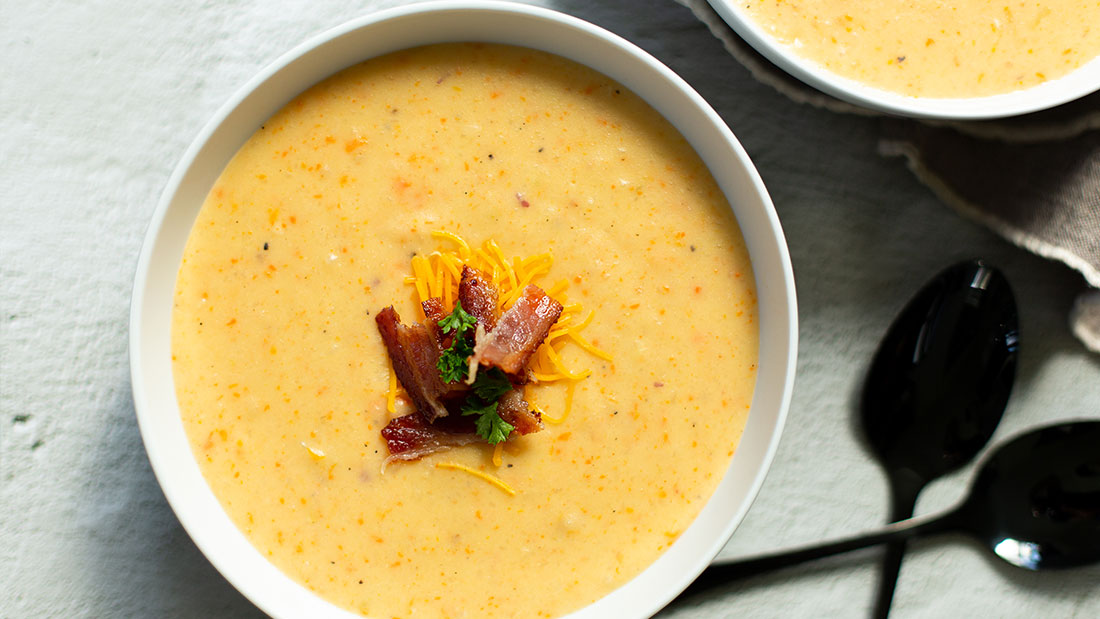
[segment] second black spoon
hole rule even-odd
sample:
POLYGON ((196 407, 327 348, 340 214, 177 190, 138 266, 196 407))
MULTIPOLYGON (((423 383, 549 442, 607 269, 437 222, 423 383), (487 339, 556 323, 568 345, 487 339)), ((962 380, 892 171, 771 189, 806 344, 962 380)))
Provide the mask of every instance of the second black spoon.
MULTIPOLYGON (((998 270, 979 261, 968 261, 951 266, 926 285, 897 317, 878 348, 865 383, 861 409, 862 424, 870 446, 887 470, 891 491, 890 522, 911 518, 917 497, 927 483, 966 464, 985 446, 1000 421, 1015 377, 1018 322, 1015 300, 1007 281, 998 270)), ((904 539, 887 546, 874 613, 876 617, 887 617, 906 545, 904 539)))
POLYGON ((814 546, 726 563, 713 564, 681 595, 685 598, 736 579, 879 544, 948 532, 968 533, 1005 561, 1028 570, 1082 566, 1100 563, 1100 420, 1082 420, 1033 429, 996 448, 982 464, 966 498, 953 509, 934 517, 918 518, 892 524, 876 532, 814 546))

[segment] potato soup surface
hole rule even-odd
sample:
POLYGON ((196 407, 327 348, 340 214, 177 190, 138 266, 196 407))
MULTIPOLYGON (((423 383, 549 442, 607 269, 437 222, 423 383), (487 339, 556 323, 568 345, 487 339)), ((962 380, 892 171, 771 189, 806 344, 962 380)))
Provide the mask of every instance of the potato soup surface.
MULTIPOLYGON (((746 421, 755 380, 758 339, 755 290, 748 256, 733 214, 705 166, 679 133, 640 99, 603 75, 550 54, 497 45, 449 44, 397 52, 351 68, 306 91, 274 116, 244 145, 213 186, 191 233, 177 281, 172 338, 174 374, 184 425, 204 475, 230 517, 264 556, 295 580, 341 607, 376 617, 557 616, 596 600, 639 573, 673 543, 701 510, 727 468, 746 421), (509 257, 552 251, 555 263, 543 286, 568 277, 566 296, 596 313, 584 336, 615 358, 607 363, 574 346, 562 351, 570 366, 594 372, 577 386, 571 413, 564 422, 507 442, 499 469, 487 444, 470 445, 381 469, 388 452, 379 430, 394 416, 412 412, 404 401, 393 416, 385 408, 391 370, 373 315, 392 302, 406 323, 422 319, 408 283, 410 257, 442 247, 431 231, 451 230, 475 245, 493 237, 509 257), (468 473, 434 467, 439 462, 460 463, 497 476, 517 490, 514 497, 468 473)), ((529 386, 530 399, 552 417, 563 415, 565 385, 529 386)))
POLYGON ((873 0, 855 3, 842 0, 745 0, 742 4, 746 14, 772 36, 798 54, 838 74, 878 88, 914 96, 948 98, 987 96, 1024 89, 1063 76, 1100 55, 1100 0, 1062 0, 1014 1, 964 0, 956 3, 942 0, 873 0))

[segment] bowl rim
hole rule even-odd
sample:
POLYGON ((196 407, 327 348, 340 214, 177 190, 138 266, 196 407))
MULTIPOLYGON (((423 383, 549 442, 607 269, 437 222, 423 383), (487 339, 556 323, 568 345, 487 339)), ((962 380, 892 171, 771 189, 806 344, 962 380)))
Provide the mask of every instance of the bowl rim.
POLYGON ((196 181, 202 197, 229 159, 260 124, 298 93, 348 66, 391 51, 439 42, 472 40, 518 45, 553 53, 597 70, 632 89, 678 128, 708 166, 735 211, 749 250, 757 283, 760 348, 757 382, 744 436, 759 436, 765 440, 748 444, 742 440, 718 488, 697 517, 676 542, 640 574, 596 602, 571 613, 570 617, 649 616, 682 592, 722 548, 757 496, 776 452, 790 401, 797 355, 797 306, 791 262, 779 220, 762 180, 743 148, 720 117, 683 79, 634 44, 583 20, 544 8, 495 0, 438 0, 372 12, 315 35, 274 60, 236 91, 201 130, 170 176, 148 226, 138 260, 130 308, 129 352, 135 411, 145 448, 158 483, 184 529, 215 568, 252 603, 271 616, 356 616, 310 592, 265 560, 229 519, 200 472, 183 429, 170 368, 170 305, 181 253, 180 234, 186 240, 202 200, 194 204, 196 181), (444 40, 409 38, 401 45, 359 56, 346 63, 332 50, 410 20, 441 20, 440 15, 535 22, 548 33, 571 37, 587 49, 550 48, 544 34, 514 43, 505 34, 476 37, 461 33, 444 40), (698 119, 695 133, 706 137, 709 155, 704 152, 673 117, 698 119), (731 187, 741 187, 759 203, 739 211, 730 196, 731 187), (252 123, 239 141, 224 128, 243 118, 252 123), (273 103, 261 101, 280 81, 287 93, 273 103), (662 97, 688 110, 663 109, 650 97, 662 97), (759 234, 750 239, 741 215, 748 214, 759 234), (685 569, 668 558, 673 555, 695 557, 685 569), (725 163, 732 171, 714 170, 715 161, 725 163), (615 71, 596 65, 622 63, 615 71), (765 332, 775 341, 766 350, 765 332), (606 60, 591 50, 606 52, 606 60))
POLYGON ((872 110, 894 115, 935 120, 956 120, 963 121, 988 120, 1023 115, 1055 107, 1086 96, 1100 89, 1100 55, 1062 77, 1046 81, 1026 89, 992 95, 962 98, 943 98, 910 96, 870 86, 834 72, 814 61, 801 56, 765 32, 763 28, 745 14, 741 5, 733 0, 707 0, 712 7, 738 35, 773 64, 802 82, 838 99, 872 110))

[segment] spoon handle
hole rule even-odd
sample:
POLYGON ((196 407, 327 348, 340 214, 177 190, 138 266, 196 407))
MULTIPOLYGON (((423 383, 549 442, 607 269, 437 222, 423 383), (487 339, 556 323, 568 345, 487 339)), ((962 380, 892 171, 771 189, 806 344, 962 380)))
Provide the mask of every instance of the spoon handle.
POLYGON ((883 557, 875 604, 871 615, 872 619, 884 619, 888 617, 900 572, 901 563, 906 549, 906 541, 902 540, 888 543, 883 557))
MULTIPOLYGON (((902 540, 888 543, 883 557, 876 598, 871 615, 872 619, 887 619, 898 580, 902 561, 906 548, 906 541, 902 540)), ((896 522, 912 518, 917 498, 925 484, 925 480, 903 472, 896 471, 891 476, 891 498, 890 521, 896 522)))
POLYGON ((892 524, 867 534, 850 537, 818 545, 784 551, 774 554, 712 564, 679 597, 686 597, 729 581, 782 568, 809 561, 889 542, 906 540, 957 528, 957 510, 945 514, 910 519, 892 524))

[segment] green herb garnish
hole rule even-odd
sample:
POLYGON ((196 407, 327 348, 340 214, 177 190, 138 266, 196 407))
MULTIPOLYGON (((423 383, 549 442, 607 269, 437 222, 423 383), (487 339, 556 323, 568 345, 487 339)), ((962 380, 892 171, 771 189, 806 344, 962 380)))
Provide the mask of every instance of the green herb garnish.
POLYGON ((469 396, 462 408, 462 415, 479 415, 475 425, 477 434, 489 443, 494 445, 507 439, 508 435, 514 430, 514 426, 503 420, 497 411, 499 398, 513 389, 507 376, 499 367, 479 372, 472 386, 473 393, 469 396))
POLYGON ((503 395, 513 389, 512 385, 504 371, 499 368, 492 368, 492 369, 480 371, 477 376, 475 381, 472 386, 474 393, 482 400, 486 402, 495 402, 503 395))
MULTIPOLYGON (((514 426, 503 420, 497 411, 498 399, 513 388, 506 374, 499 367, 479 372, 472 386, 472 394, 468 397, 461 410, 463 416, 478 415, 475 425, 477 435, 493 445, 505 441, 510 433, 514 430, 514 426)), ((459 301, 451 314, 437 323, 444 334, 454 332, 451 346, 442 352, 437 364, 442 380, 449 383, 460 381, 468 375, 468 358, 474 351, 464 334, 476 326, 476 318, 463 310, 459 301)))
POLYGON ((463 310, 460 302, 456 302, 455 307, 451 314, 439 321, 438 325, 444 333, 454 332, 451 346, 442 352, 437 363, 437 368, 440 372, 443 381, 449 383, 457 382, 465 378, 468 373, 468 359, 474 350, 465 337, 465 333, 476 325, 476 318, 463 310))
POLYGON ((458 382, 466 378, 468 371, 468 363, 467 359, 472 352, 472 348, 467 344, 459 344, 460 339, 456 338, 452 346, 442 353, 437 363, 437 368, 439 369, 442 380, 448 383, 458 382))
POLYGON ((476 318, 463 310, 461 306, 461 302, 457 301, 452 313, 437 323, 444 333, 448 333, 452 331, 456 331, 456 337, 473 328, 476 324, 476 318))
POLYGON ((514 426, 503 420, 497 412, 497 402, 488 403, 478 402, 476 397, 471 396, 461 410, 463 416, 476 415, 480 416, 475 422, 476 433, 492 445, 505 441, 510 433, 514 430, 514 426))

